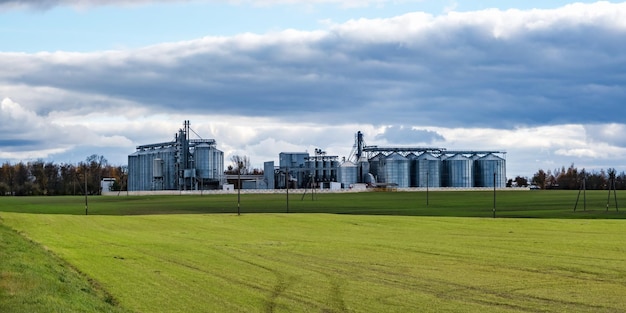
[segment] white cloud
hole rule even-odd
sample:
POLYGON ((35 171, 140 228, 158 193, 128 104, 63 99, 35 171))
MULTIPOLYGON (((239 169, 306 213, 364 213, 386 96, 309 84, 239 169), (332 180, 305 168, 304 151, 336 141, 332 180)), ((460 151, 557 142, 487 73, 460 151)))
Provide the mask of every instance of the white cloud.
POLYGON ((585 128, 588 140, 593 142, 597 142, 604 143, 626 147, 626 136, 624 136, 626 133, 626 125, 617 123, 612 123, 608 124, 600 124, 586 125, 585 128))
POLYGON ((56 155, 64 153, 81 146, 88 146, 100 148, 113 148, 124 147, 129 148, 133 145, 127 138, 121 135, 106 135, 106 131, 98 128, 98 123, 89 122, 89 116, 76 117, 71 123, 68 116, 66 122, 55 119, 55 113, 49 116, 39 115, 35 112, 8 98, 4 98, 0 103, 0 130, 1 135, 0 142, 3 147, 0 159, 19 160, 45 158, 52 158, 56 155))
POLYGON ((105 103, 119 108, 132 104, 163 112, 191 111, 256 116, 323 117, 370 123, 373 115, 386 124, 406 124, 407 111, 412 113, 420 125, 439 118, 449 123, 479 126, 486 124, 534 124, 598 122, 603 123, 615 121, 615 116, 603 114, 585 114, 591 101, 608 110, 623 111, 620 99, 626 97, 620 67, 626 62, 623 53, 626 44, 619 40, 625 34, 626 4, 599 3, 592 5, 574 5, 555 10, 456 12, 437 17, 418 12, 387 19, 360 19, 332 26, 326 31, 307 32, 292 30, 263 34, 243 34, 231 37, 209 37, 190 41, 157 45, 135 50, 77 53, 58 52, 33 54, 3 53, 0 65, 8 70, 0 74, 0 89, 45 90, 73 98, 62 104, 60 99, 43 99, 35 104, 23 101, 28 94, 2 93, 37 108, 37 112, 47 112, 70 106, 92 111, 105 103))

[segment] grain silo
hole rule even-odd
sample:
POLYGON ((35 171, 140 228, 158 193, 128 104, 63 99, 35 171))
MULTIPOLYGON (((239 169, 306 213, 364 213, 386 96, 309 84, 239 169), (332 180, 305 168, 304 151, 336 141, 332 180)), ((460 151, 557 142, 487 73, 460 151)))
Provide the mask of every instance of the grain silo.
POLYGON ((464 150, 450 151, 444 148, 434 147, 383 147, 375 145, 366 145, 363 134, 359 130, 355 137, 355 143, 349 159, 357 164, 358 182, 371 183, 370 174, 377 178, 375 183, 384 184, 398 184, 398 186, 425 187, 444 187, 471 188, 476 186, 479 179, 481 185, 486 185, 484 175, 492 175, 496 171, 497 181, 496 185, 505 183, 505 170, 506 164, 504 159, 495 154, 505 154, 505 151, 488 151, 464 150), (483 178, 478 178, 479 174, 474 170, 476 165, 481 170, 489 166, 496 169, 490 172, 480 174, 483 178), (388 162, 394 163, 391 167, 388 162), (407 165, 403 165, 406 160, 407 165))
POLYGON ((223 152, 216 150, 214 139, 189 139, 190 130, 189 121, 185 121, 185 128, 178 131, 174 141, 137 146, 137 151, 128 157, 128 191, 151 190, 193 190, 206 187, 216 188, 219 184, 219 179, 223 172, 223 152))
POLYGON ((475 175, 475 187, 497 187, 501 188, 506 186, 506 175, 505 160, 491 153, 490 153, 474 161, 475 175))
POLYGON ((473 187, 474 183, 473 174, 473 160, 461 154, 457 154, 445 158, 442 163, 443 167, 442 175, 443 173, 443 184, 445 187, 466 188, 473 187))
POLYGON ((427 152, 425 152, 417 157, 417 170, 418 174, 417 181, 417 187, 441 187, 441 168, 442 162, 440 158, 438 158, 427 152))
POLYGON ((159 147, 142 148, 129 156, 129 162, 128 166, 129 170, 128 186, 128 190, 158 190, 171 189, 176 184, 172 176, 174 170, 169 167, 174 166, 175 149, 172 147, 159 147))
POLYGON ((386 183, 384 174, 383 170, 384 170, 385 159, 386 159, 385 155, 381 153, 379 153, 373 157, 368 160, 369 166, 369 173, 374 176, 375 181, 370 183, 386 183))
POLYGON ((339 175, 338 173, 339 182, 342 184, 343 188, 347 188, 352 185, 356 184, 358 181, 358 170, 357 165, 350 161, 345 161, 340 164, 339 169, 339 175))
POLYGON ((417 155, 413 153, 409 153, 406 157, 408 161, 409 165, 409 187, 417 187, 419 184, 419 172, 417 155))
POLYGON ((401 188, 405 188, 409 187, 409 163, 407 158, 398 153, 392 153, 384 159, 383 169, 384 181, 389 184, 397 184, 397 187, 401 188))
POLYGON ((200 183, 202 188, 205 186, 215 185, 220 179, 223 172, 223 152, 217 149, 214 141, 204 140, 206 141, 201 142, 196 145, 193 153, 196 178, 200 183))

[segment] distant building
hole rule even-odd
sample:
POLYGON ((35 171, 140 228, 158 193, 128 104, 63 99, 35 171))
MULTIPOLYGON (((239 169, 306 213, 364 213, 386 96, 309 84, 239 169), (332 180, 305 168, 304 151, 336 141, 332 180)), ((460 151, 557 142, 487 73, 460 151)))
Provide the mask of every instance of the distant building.
POLYGON ((454 188, 497 187, 502 188, 506 186, 506 161, 503 157, 507 152, 490 150, 485 151, 469 150, 452 151, 435 147, 385 147, 365 145, 363 133, 357 132, 352 153, 349 158, 338 162, 336 156, 327 156, 325 152, 316 148, 314 157, 305 152, 284 152, 279 154, 279 166, 274 168, 274 162, 265 162, 265 180, 270 182, 274 179, 274 184, 267 184, 276 188, 285 188, 288 181, 290 188, 308 188, 312 185, 317 187, 335 189, 340 185, 344 188, 352 188, 364 185, 371 187, 415 188, 444 187, 454 188))
POLYGON ((173 141, 138 146, 136 152, 128 156, 128 191, 162 190, 197 190, 218 189, 222 185, 224 168, 224 155, 222 151, 218 150, 214 139, 190 139, 190 121, 184 121, 184 128, 179 130, 173 141))
POLYGON ((102 178, 100 187, 102 192, 106 192, 111 191, 113 186, 114 186, 116 180, 114 179, 116 178, 102 178))
POLYGON ((505 151, 483 151, 469 150, 451 151, 444 148, 428 147, 389 147, 369 146, 365 145, 362 132, 357 132, 354 148, 354 155, 351 156, 353 161, 345 161, 342 165, 341 182, 352 182, 365 183, 369 185, 393 185, 400 188, 411 187, 442 187, 463 188, 486 187, 506 187, 506 160, 496 154, 505 155, 505 151))
POLYGON ((339 165, 338 156, 329 156, 322 150, 316 149, 315 155, 311 156, 306 152, 283 152, 279 154, 279 166, 274 168, 274 162, 265 162, 264 167, 264 179, 267 183, 268 189, 278 188, 280 189, 287 188, 287 181, 289 184, 289 188, 330 188, 330 182, 337 182, 339 165))

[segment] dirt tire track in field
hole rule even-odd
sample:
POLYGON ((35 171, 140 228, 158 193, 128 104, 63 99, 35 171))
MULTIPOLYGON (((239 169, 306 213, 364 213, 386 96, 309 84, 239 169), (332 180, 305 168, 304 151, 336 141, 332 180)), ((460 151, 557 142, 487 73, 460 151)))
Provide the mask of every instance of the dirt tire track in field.
POLYGON ((287 289, 295 282, 295 277, 289 276, 289 280, 285 280, 285 276, 281 274, 276 271, 272 271, 277 277, 277 283, 275 284, 271 294, 267 299, 264 312, 273 313, 276 308, 277 304, 277 299, 282 296, 287 289))
MULTIPOLYGON (((322 307, 321 312, 327 313, 334 312, 349 312, 345 303, 342 284, 339 277, 327 272, 330 267, 322 267, 314 265, 318 262, 313 262, 308 265, 307 270, 316 273, 325 277, 330 286, 328 297, 328 302, 325 306, 323 303, 308 303, 308 305, 322 307)), ((284 293, 289 286, 298 281, 295 276, 289 276, 290 280, 285 285, 281 283, 281 276, 284 277, 281 273, 268 267, 233 256, 224 251, 222 252, 238 261, 255 266, 259 267, 272 273, 277 276, 278 282, 275 286, 274 291, 281 291, 279 292, 274 292, 269 299, 265 312, 274 312, 276 305, 275 301, 278 297, 283 296, 294 301, 294 296, 285 296, 284 293)), ((274 258, 259 254, 255 254, 257 257, 274 262, 280 263, 282 259, 274 258)), ((315 258, 315 256, 291 252, 291 254, 296 255, 311 260, 315 258)), ((343 260, 342 263, 354 266, 355 262, 343 260)), ((336 268, 332 271, 349 275, 349 272, 344 272, 336 268)), ((324 261, 318 263, 325 264, 329 261, 322 258, 316 258, 324 261)), ((295 299, 301 302, 306 302, 299 299, 295 299)))
MULTIPOLYGON (((338 308, 336 312, 348 312, 345 304, 342 286, 341 282, 336 277, 332 277, 330 274, 326 274, 326 278, 327 277, 331 285, 330 294, 330 300, 334 307, 338 308)), ((333 312, 333 310, 329 310, 326 312, 333 312)))
MULTIPOLYGON (((248 260, 233 255, 226 252, 225 250, 221 252, 238 261, 261 269, 262 269, 271 273, 276 277, 277 282, 272 289, 270 294, 266 300, 266 303, 264 307, 264 312, 269 313, 273 313, 277 306, 277 299, 284 295, 285 291, 295 282, 298 280, 296 276, 288 276, 279 271, 267 266, 248 260)), ((264 255, 255 255, 262 258, 267 259, 264 255)))
MULTIPOLYGON (((315 259, 321 260, 318 262, 312 262, 308 265, 307 270, 325 277, 330 286, 328 295, 327 306, 320 311, 325 313, 336 312, 350 312, 346 306, 344 298, 343 285, 339 277, 328 272, 330 267, 326 266, 316 265, 317 264, 327 264, 328 260, 321 258, 316 258, 315 256, 296 253, 291 253, 310 260, 315 259)), ((331 269, 335 273, 339 273, 349 275, 350 272, 344 272, 337 268, 331 269)), ((281 259, 269 258, 260 255, 256 255, 279 263, 281 259)), ((349 264, 351 267, 356 265, 353 261, 342 261, 343 264, 349 264)), ((269 313, 273 311, 265 311, 269 313)))
MULTIPOLYGON (((233 280, 233 278, 226 275, 221 275, 215 272, 209 271, 195 265, 189 264, 180 260, 165 257, 151 253, 147 250, 141 250, 141 253, 152 256, 157 259, 193 270, 220 278, 231 283, 239 284, 249 288, 271 293, 269 294, 266 302, 264 312, 274 312, 277 306, 276 298, 283 297, 296 302, 299 302, 311 307, 317 306, 317 304, 292 296, 286 296, 284 293, 289 287, 299 280, 296 276, 287 276, 278 271, 271 268, 233 255, 222 249, 218 249, 214 247, 214 249, 236 261, 244 263, 270 272, 276 276, 277 282, 272 289, 267 289, 253 283, 239 279, 240 280, 233 280)), ((261 255, 255 255, 258 257, 266 258, 261 255)))

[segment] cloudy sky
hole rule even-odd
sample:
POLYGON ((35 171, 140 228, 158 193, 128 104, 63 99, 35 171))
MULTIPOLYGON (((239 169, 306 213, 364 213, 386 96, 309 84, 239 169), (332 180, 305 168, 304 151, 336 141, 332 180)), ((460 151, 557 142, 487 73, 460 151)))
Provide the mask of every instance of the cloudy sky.
POLYGON ((572 165, 589 170, 612 168, 626 172, 626 3, 614 2, 430 0, 315 0, 311 1, 281 0, 134 1, 126 0, 0 0, 0 162, 41 160, 75 164, 93 153, 105 156, 113 164, 124 166, 137 145, 170 141, 186 119, 191 121, 191 128, 203 138, 214 138, 227 157, 235 153, 250 156, 253 165, 260 168, 264 161, 277 160, 279 152, 326 150, 329 155, 350 156, 356 131, 363 131, 367 145, 444 147, 450 150, 506 150, 508 177, 531 176, 540 168, 547 170, 572 165))

